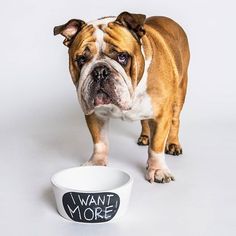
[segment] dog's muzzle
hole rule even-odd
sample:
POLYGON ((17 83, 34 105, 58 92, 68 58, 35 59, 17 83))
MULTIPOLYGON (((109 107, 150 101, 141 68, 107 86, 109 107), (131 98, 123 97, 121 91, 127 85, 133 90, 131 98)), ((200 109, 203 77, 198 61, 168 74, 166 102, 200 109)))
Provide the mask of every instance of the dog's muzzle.
POLYGON ((104 108, 110 106, 114 107, 115 106, 122 110, 126 110, 130 108, 130 104, 131 100, 128 88, 126 83, 124 79, 125 72, 120 72, 120 68, 113 64, 105 62, 100 61, 90 67, 84 80, 82 80, 80 85, 79 96, 82 107, 85 114, 91 114, 95 108, 99 107, 99 108, 103 107, 104 108))
POLYGON ((93 82, 97 85, 99 89, 96 92, 96 94, 94 94, 94 106, 109 104, 111 103, 111 99, 110 94, 107 93, 110 92, 107 85, 111 84, 112 82, 107 80, 112 80, 111 71, 109 67, 105 65, 98 65, 93 69, 91 73, 93 82))
POLYGON ((105 65, 98 65, 93 69, 91 73, 92 79, 94 84, 96 84, 97 89, 93 95, 94 97, 94 106, 104 105, 109 104, 113 101, 112 100, 110 92, 112 92, 111 87, 111 86, 113 83, 113 81, 107 81, 109 80, 113 80, 112 76, 111 75, 111 71, 109 67, 105 65))

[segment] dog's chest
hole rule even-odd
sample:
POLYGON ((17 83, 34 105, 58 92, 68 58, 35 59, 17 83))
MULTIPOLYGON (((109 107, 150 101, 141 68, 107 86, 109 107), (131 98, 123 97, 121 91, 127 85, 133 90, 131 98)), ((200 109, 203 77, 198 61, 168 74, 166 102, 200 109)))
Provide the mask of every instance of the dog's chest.
POLYGON ((133 105, 131 109, 132 110, 124 111, 123 112, 123 116, 122 118, 126 120, 137 120, 148 119, 152 117, 153 113, 152 105, 151 104, 151 100, 148 94, 145 91, 145 93, 138 95, 134 101, 133 105))
POLYGON ((148 94, 144 93, 136 98, 134 101, 132 108, 129 110, 122 110, 116 106, 112 104, 110 104, 103 106, 99 106, 95 108, 95 113, 99 116, 104 118, 107 117, 115 118, 119 118, 123 120, 135 121, 136 120, 148 119, 152 118, 153 114, 153 108, 152 110, 151 100, 148 94))

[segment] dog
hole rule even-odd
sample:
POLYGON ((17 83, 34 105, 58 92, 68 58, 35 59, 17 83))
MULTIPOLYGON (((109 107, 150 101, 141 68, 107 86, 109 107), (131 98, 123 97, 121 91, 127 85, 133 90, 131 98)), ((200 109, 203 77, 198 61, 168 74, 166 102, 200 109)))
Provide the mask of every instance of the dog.
POLYGON ((182 149, 178 137, 180 120, 179 119, 185 98, 188 78, 188 67, 190 56, 188 40, 184 30, 174 21, 168 17, 155 16, 147 18, 142 14, 134 14, 127 12, 123 12, 116 17, 104 17, 94 21, 86 23, 82 20, 72 19, 65 24, 54 27, 54 35, 61 34, 65 38, 63 43, 69 48, 69 68, 87 124, 93 140, 94 146, 93 153, 86 165, 99 165, 106 166, 108 162, 108 146, 107 129, 109 118, 120 118, 124 120, 141 120, 142 129, 138 141, 138 145, 149 145, 146 173, 146 179, 150 182, 167 183, 175 180, 165 161, 165 154, 178 155, 182 154, 182 149))

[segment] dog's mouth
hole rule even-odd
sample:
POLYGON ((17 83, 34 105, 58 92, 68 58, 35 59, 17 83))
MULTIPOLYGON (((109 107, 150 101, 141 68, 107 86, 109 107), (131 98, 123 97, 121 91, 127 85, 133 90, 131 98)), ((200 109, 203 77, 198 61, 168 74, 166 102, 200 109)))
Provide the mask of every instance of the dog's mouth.
POLYGON ((94 105, 96 106, 109 104, 113 101, 112 100, 108 94, 102 90, 100 89, 95 96, 94 101, 94 105))

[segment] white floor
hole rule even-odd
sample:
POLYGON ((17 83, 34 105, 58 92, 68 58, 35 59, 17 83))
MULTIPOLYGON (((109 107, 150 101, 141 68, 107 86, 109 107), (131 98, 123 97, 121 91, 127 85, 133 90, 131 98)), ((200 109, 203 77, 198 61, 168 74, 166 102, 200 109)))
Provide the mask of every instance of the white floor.
POLYGON ((139 133, 139 123, 128 123, 116 120, 111 121, 110 141, 111 145, 110 166, 120 168, 130 172, 134 178, 134 184, 130 206, 127 215, 117 223, 100 225, 83 225, 69 222, 57 214, 50 184, 50 177, 57 171, 68 167, 77 166, 86 161, 90 154, 92 149, 90 137, 82 117, 76 103, 63 103, 62 106, 57 106, 49 104, 45 112, 40 111, 39 107, 28 113, 28 117, 22 117, 15 120, 15 125, 11 124, 12 128, 5 126, 6 130, 1 135, 1 154, 2 162, 0 168, 1 177, 0 210, 0 230, 2 235, 87 235, 190 235, 228 235, 236 235, 236 223, 235 219, 236 205, 235 170, 236 163, 234 131, 230 123, 216 122, 199 123, 183 119, 181 136, 184 153, 181 157, 167 156, 167 161, 177 180, 169 184, 150 184, 144 178, 147 147, 138 147, 135 143, 139 133))

